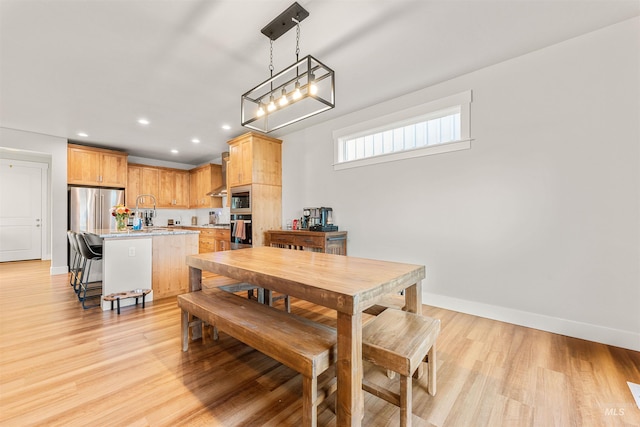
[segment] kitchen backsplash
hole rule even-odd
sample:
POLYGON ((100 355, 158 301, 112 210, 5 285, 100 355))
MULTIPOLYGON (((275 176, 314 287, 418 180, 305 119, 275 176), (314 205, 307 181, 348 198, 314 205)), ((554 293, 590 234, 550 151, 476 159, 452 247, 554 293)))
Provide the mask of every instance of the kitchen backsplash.
POLYGON ((213 208, 191 209, 157 209, 157 215, 153 221, 154 226, 168 226, 168 219, 173 219, 175 225, 188 225, 192 225, 192 217, 197 217, 197 225, 209 224, 209 213, 214 212, 219 215, 219 223, 226 224, 230 223, 230 209, 226 207, 224 208, 213 208))

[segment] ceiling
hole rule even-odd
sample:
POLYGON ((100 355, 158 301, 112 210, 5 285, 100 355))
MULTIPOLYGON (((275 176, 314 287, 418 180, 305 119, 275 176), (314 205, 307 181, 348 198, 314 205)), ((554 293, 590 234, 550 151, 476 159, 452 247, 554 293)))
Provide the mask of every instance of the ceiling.
MULTIPOLYGON (((240 126, 240 95, 269 77, 269 40, 259 31, 294 1, 285 0, 0 0, 0 126, 58 136, 84 144, 123 149, 135 156, 195 165, 215 159, 227 148, 226 141, 247 131, 240 126), (145 126, 136 123, 142 116, 151 122, 145 126), (84 131, 89 137, 77 136, 84 131)), ((336 108, 271 134, 276 137, 452 78, 639 15, 640 0, 557 1, 493 0, 410 1, 406 0, 300 0, 311 15, 301 23, 300 57, 311 54, 336 71, 336 108)), ((274 42, 274 67, 276 73, 295 61, 295 31, 290 31, 274 42)))

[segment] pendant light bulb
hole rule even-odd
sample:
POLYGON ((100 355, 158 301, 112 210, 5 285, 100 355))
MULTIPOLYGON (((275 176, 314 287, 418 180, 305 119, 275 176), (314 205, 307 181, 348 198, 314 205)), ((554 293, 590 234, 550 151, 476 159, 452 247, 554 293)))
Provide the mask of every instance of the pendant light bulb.
POLYGON ((276 106, 273 97, 273 95, 271 95, 269 105, 268 103, 267 110, 268 112, 272 112, 276 110, 277 107, 276 106))
POLYGON ((300 84, 297 80, 295 84, 295 89, 292 95, 293 100, 297 100, 301 98, 302 96, 302 94, 300 90, 300 84))
POLYGON ((282 90, 282 95, 280 99, 279 100, 279 105, 282 107, 286 106, 289 102, 289 101, 287 97, 286 89, 284 87, 282 90))
POLYGON ((312 95, 316 95, 318 91, 317 85, 315 83, 315 76, 312 72, 309 77, 309 93, 312 95))
POLYGON ((259 107, 256 114, 257 117, 262 117, 265 113, 262 102, 260 102, 259 105, 259 107))

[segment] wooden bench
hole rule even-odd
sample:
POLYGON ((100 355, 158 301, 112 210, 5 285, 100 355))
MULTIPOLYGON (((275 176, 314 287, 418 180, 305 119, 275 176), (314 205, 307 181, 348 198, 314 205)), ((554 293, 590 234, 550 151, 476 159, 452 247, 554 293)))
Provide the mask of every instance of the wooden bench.
POLYGON ((190 326, 196 326, 199 322, 190 322, 190 316, 194 316, 298 372, 303 376, 303 425, 316 427, 317 423, 317 406, 336 389, 334 378, 326 391, 318 392, 318 376, 334 364, 337 356, 336 345, 336 331, 332 328, 282 311, 216 288, 206 290, 187 293, 178 296, 178 304, 182 310, 182 343, 183 351, 188 351, 189 331, 190 326))
POLYGON ((111 301, 111 310, 113 310, 113 302, 116 301, 117 303, 117 314, 120 315, 120 300, 125 299, 131 298, 135 298, 135 305, 139 304, 138 303, 138 298, 142 297, 142 308, 145 309, 145 296, 151 292, 151 289, 137 289, 132 291, 126 292, 114 293, 107 295, 103 297, 104 301, 111 301))
POLYGON ((368 392, 400 407, 400 427, 411 426, 412 400, 412 377, 418 370, 422 361, 426 361, 428 356, 429 375, 428 380, 428 393, 433 396, 436 392, 436 340, 440 331, 440 320, 392 308, 388 308, 363 326, 362 336, 363 342, 363 359, 386 369, 400 374, 400 393, 395 393, 363 379, 363 389, 368 392))

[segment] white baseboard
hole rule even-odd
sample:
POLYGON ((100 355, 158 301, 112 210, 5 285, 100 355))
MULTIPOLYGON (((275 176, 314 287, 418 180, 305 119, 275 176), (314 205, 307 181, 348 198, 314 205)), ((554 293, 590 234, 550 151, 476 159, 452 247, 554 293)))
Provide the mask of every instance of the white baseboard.
POLYGON ((69 271, 67 266, 66 265, 64 266, 55 266, 57 267, 51 266, 50 269, 50 275, 58 275, 67 274, 69 271))
POLYGON ((493 305, 450 297, 431 293, 423 292, 423 304, 473 315, 563 335, 628 349, 640 352, 640 333, 616 329, 565 319, 493 305))

